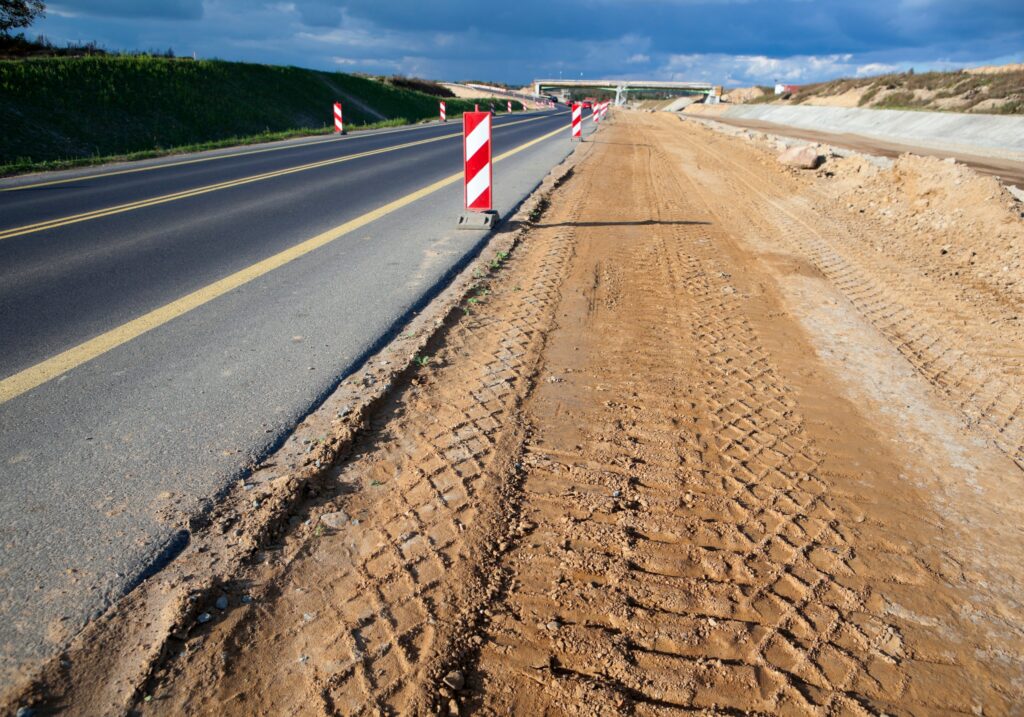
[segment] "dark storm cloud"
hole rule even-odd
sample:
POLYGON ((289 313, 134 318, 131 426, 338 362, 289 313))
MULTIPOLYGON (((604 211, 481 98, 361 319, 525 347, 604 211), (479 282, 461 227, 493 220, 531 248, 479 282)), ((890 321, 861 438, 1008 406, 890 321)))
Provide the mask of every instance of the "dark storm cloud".
POLYGON ((513 36, 540 38, 604 39, 633 33, 650 37, 655 50, 674 51, 753 53, 826 53, 863 51, 894 46, 927 46, 942 38, 973 42, 1009 28, 1024 30, 1024 3, 1019 0, 863 0, 848 2, 804 0, 603 1, 599 0, 524 0, 512 3, 483 4, 470 0, 430 3, 428 12, 412 12, 406 3, 371 0, 349 0, 344 3, 348 14, 391 29, 411 31, 457 31, 471 28, 513 36))
POLYGON ((386 0, 63 0, 38 28, 54 39, 95 40, 114 48, 173 47, 178 53, 353 71, 400 72, 452 79, 483 78, 523 82, 537 76, 567 74, 726 78, 733 83, 785 78, 795 82, 892 69, 942 67, 999 60, 1020 61, 1024 43, 1024 2, 1017 0, 528 0, 500 3, 459 0, 423 3, 386 0))
POLYGON ((58 2, 48 3, 55 9, 76 14, 120 18, 152 18, 194 20, 200 19, 203 14, 203 0, 62 0, 58 2))
POLYGON ((329 0, 315 0, 313 1, 294 3, 303 23, 311 27, 337 27, 341 22, 343 14, 343 9, 340 3, 329 0))

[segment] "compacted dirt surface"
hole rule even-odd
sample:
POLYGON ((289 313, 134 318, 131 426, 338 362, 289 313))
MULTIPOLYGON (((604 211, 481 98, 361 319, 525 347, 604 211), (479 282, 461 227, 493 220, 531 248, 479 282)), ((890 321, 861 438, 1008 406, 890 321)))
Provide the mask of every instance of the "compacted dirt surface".
POLYGON ((830 160, 816 173, 784 169, 767 144, 730 137, 673 116, 620 111, 574 155, 572 172, 519 229, 514 250, 481 263, 476 287, 409 376, 374 412, 348 455, 330 468, 320 496, 296 507, 288 530, 243 567, 210 619, 177 636, 136 696, 132 711, 143 715, 498 714, 1021 714, 1024 709, 1024 330, 1024 231, 1020 208, 995 180, 943 161, 906 157, 887 170, 857 157, 830 160))

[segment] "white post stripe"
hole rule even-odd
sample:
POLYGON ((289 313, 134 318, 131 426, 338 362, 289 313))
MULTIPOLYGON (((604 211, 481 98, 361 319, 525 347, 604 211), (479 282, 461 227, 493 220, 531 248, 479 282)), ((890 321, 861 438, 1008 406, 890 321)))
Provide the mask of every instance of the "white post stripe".
POLYGON ((489 166, 484 166, 466 185, 466 198, 467 204, 472 204, 489 186, 489 166))
POLYGON ((488 116, 477 125, 466 139, 466 149, 465 160, 469 160, 490 138, 490 117, 488 116))

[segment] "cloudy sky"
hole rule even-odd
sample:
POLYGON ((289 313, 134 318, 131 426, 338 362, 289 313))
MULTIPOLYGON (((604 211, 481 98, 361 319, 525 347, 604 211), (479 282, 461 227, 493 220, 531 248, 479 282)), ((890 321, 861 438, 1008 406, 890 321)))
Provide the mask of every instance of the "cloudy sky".
POLYGON ((713 81, 731 85, 780 81, 797 83, 910 68, 925 70, 1024 61, 1024 0, 482 0, 291 0, 49 0, 48 17, 31 29, 57 41, 94 41, 110 49, 173 49, 177 54, 373 73, 399 73, 439 79, 484 79, 524 83, 536 77, 604 76, 713 81))

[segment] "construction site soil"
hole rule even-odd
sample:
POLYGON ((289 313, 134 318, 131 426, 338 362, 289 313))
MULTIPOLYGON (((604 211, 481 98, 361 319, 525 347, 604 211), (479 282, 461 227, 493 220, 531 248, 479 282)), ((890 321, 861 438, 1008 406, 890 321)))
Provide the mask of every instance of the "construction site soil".
MULTIPOLYGON (((667 114, 620 111, 573 155, 569 171, 505 237, 509 251, 480 266, 465 300, 311 491, 287 505, 286 523, 219 586, 224 599, 165 620, 168 635, 136 677, 124 677, 123 703, 102 706, 75 696, 89 686, 38 682, 30 700, 75 712, 176 715, 435 714, 607 715, 728 714, 1020 714, 1024 703, 1024 227, 1020 205, 994 179, 934 158, 903 156, 888 170, 855 155, 803 173, 778 165, 771 143, 732 137, 667 114)), ((99 649, 86 643, 74 660, 96 660, 99 649)), ((145 651, 129 639, 119 649, 145 651)))

